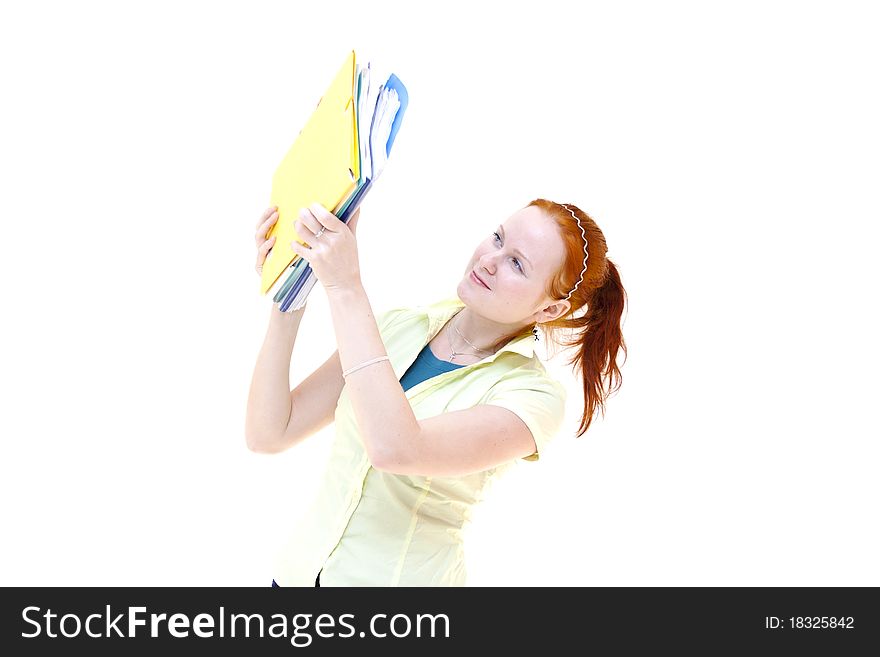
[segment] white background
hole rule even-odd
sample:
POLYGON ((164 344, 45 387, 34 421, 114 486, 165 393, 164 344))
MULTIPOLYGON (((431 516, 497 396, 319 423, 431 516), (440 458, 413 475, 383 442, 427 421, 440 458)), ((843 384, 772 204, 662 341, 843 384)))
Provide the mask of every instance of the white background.
MULTIPOLYGON (((876 295, 878 196, 878 23, 863 2, 672 3, 448 2, 435 4, 373 2, 4 3, 0 15, 2 90, 0 137, 3 305, 0 488, 3 535, 0 583, 7 585, 270 585, 272 555, 315 491, 332 436, 332 426, 285 454, 270 456, 248 452, 242 432, 250 379, 272 304, 258 293, 253 227, 269 201, 271 175, 349 51, 397 73, 410 90, 410 104, 387 169, 364 205, 358 232, 363 280, 375 313, 398 304, 430 303, 452 293, 477 242, 535 196, 578 204, 602 227, 629 296, 623 387, 583 438, 573 439, 580 408, 575 380, 557 357, 547 365, 570 387, 567 423, 544 459, 518 467, 476 514, 468 548, 469 585, 879 585, 876 295)), ((293 357, 291 384, 296 385, 336 348, 326 297, 319 284, 312 294, 293 357)))

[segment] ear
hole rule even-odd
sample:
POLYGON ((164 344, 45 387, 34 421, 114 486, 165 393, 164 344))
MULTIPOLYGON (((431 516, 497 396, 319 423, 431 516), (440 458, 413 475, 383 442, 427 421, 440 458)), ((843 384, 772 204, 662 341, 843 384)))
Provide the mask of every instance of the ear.
POLYGON ((559 317, 563 316, 570 310, 571 306, 570 302, 566 300, 560 300, 549 305, 542 309, 541 313, 543 317, 538 319, 539 323, 555 320, 559 317))

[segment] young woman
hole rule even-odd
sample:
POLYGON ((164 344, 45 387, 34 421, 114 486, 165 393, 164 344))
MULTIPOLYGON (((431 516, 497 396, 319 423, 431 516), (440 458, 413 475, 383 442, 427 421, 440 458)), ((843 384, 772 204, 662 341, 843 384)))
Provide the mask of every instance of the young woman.
MULTIPOLYGON (((547 373, 534 348, 538 326, 552 339, 556 330, 568 331, 568 339, 557 342, 576 351, 567 364, 574 365, 583 384, 584 406, 577 437, 585 433, 595 412, 622 383, 616 355, 626 349, 620 325, 626 297, 616 266, 608 259, 605 238, 595 222, 578 207, 537 198, 488 233, 467 262, 454 297, 424 306, 393 308, 375 318, 360 278, 356 240, 357 212, 346 225, 319 204, 302 210, 294 226, 305 246, 294 240, 291 248, 310 264, 328 297, 338 350, 294 390, 289 390, 289 363, 304 309, 284 314, 273 304, 268 330, 255 367, 248 400, 245 440, 252 451, 272 454, 290 448, 334 421, 336 434, 316 502, 279 553, 273 575, 273 586, 460 586, 466 582, 462 532, 488 485, 518 460, 536 461, 563 421, 566 389, 547 373)), ((259 219, 256 235, 258 273, 275 240, 264 236, 277 219, 277 208, 269 208, 259 219)))

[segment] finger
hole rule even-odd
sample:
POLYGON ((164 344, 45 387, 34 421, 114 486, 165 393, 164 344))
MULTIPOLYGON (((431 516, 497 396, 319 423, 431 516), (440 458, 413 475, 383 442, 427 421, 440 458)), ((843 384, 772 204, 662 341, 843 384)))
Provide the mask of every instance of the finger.
POLYGON ((299 217, 294 227, 300 236, 311 237, 316 234, 321 230, 322 225, 308 208, 300 208, 299 217), (309 233, 303 233, 303 229, 308 229, 309 233))
POLYGON ((310 233, 310 232, 306 230, 298 233, 300 239, 294 240, 290 243, 290 248, 295 248, 296 245, 308 250, 311 250, 315 236, 310 233))
POLYGON ((266 259, 274 243, 274 236, 266 241, 258 250, 255 268, 258 274, 262 275, 262 270, 266 259))
POLYGON ((298 256, 304 258, 308 263, 308 255, 310 252, 310 247, 306 247, 294 240, 291 244, 291 248, 294 253, 298 256))
POLYGON ((332 213, 321 205, 317 203, 313 203, 309 208, 312 214, 328 232, 339 232, 345 224, 332 213))
POLYGON ((263 222, 267 220, 271 216, 273 212, 277 212, 279 206, 272 206, 267 208, 261 216, 256 225, 257 228, 259 228, 263 222))
POLYGON ((258 248, 256 260, 256 268, 259 274, 261 273, 264 263, 275 242, 275 237, 273 236, 258 248))
POLYGON ((278 213, 276 212, 271 215, 258 227, 255 240, 258 247, 262 241, 266 239, 266 235, 271 227, 278 221, 278 213))
POLYGON ((258 261, 262 262, 275 243, 276 237, 272 236, 262 244, 260 246, 258 249, 258 261))

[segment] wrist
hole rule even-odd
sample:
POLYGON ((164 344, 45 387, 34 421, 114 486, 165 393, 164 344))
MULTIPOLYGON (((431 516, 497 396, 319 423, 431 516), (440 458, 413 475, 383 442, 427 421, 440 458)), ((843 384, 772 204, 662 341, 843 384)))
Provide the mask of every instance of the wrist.
POLYGON ((269 321, 283 325, 294 325, 299 323, 303 316, 306 307, 306 303, 299 309, 285 312, 281 312, 279 304, 273 302, 269 321))
POLYGON ((332 301, 335 300, 346 302, 365 295, 365 290, 361 282, 357 281, 358 282, 341 287, 332 287, 325 290, 327 298, 332 301))

